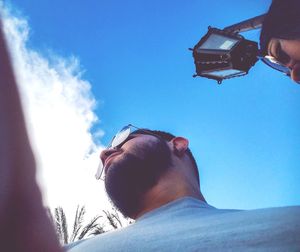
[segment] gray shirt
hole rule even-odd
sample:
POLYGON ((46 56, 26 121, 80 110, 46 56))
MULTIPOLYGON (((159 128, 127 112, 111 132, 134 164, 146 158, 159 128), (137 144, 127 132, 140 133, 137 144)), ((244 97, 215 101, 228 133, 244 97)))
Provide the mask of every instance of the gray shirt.
POLYGON ((131 251, 204 251, 300 251, 300 206, 290 207, 271 208, 254 210, 233 210, 217 209, 200 200, 186 196, 147 213, 141 217, 133 224, 122 229, 107 233, 70 245, 68 252, 131 251))

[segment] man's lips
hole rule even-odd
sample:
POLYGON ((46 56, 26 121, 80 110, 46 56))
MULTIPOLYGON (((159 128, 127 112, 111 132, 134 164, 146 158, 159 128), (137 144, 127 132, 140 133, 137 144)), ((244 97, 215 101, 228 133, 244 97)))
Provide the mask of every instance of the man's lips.
POLYGON ((112 158, 120 153, 121 152, 116 152, 112 154, 104 160, 104 169, 105 175, 107 171, 109 166, 109 163, 111 163, 112 158))

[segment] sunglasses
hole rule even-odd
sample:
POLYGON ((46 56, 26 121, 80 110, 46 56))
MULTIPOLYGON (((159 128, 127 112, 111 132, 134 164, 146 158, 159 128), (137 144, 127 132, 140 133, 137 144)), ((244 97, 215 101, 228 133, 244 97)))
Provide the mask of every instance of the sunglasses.
MULTIPOLYGON (((119 131, 117 133, 112 139, 110 143, 105 149, 105 150, 116 149, 123 144, 124 144, 129 137, 133 130, 131 129, 138 130, 148 135, 151 135, 157 137, 161 139, 161 137, 160 136, 155 134, 150 131, 139 128, 131 124, 128 124, 128 125, 124 127, 119 131)), ((104 165, 101 159, 100 158, 100 162, 98 166, 97 172, 95 176, 97 180, 102 179, 103 172, 104 168, 104 165)))
POLYGON ((277 60, 273 56, 267 55, 263 57, 261 57, 261 59, 265 64, 274 69, 283 73, 288 76, 290 76, 291 72, 291 69, 283 64, 277 60))

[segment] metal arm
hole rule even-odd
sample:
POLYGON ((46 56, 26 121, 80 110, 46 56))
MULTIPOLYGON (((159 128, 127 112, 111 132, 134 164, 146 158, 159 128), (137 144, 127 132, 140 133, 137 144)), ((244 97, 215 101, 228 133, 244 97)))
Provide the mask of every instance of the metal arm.
POLYGON ((262 23, 266 14, 262 14, 264 15, 257 16, 253 18, 240 22, 224 28, 223 30, 234 33, 246 32, 247 31, 260 28, 262 25, 262 23))

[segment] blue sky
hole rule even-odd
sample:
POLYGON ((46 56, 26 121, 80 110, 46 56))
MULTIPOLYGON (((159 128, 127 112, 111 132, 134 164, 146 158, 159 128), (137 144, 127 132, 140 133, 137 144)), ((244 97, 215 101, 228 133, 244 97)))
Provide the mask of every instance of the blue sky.
MULTIPOLYGON (((190 146, 199 166, 202 190, 209 203, 220 208, 240 208, 247 209, 300 204, 300 115, 299 111, 300 95, 300 86, 291 82, 288 78, 258 62, 245 77, 228 80, 219 86, 215 81, 201 78, 191 78, 195 71, 192 55, 188 48, 193 47, 206 32, 209 25, 220 28, 265 13, 271 0, 251 1, 221 0, 217 1, 191 0, 187 1, 169 0, 138 1, 102 0, 75 1, 57 0, 45 1, 22 0, 8 1, 17 12, 28 20, 31 30, 29 46, 47 57, 54 53, 66 57, 73 55, 77 57, 84 72, 84 79, 92 83, 92 92, 97 102, 96 113, 100 120, 92 130, 102 129, 105 135, 98 140, 104 145, 118 129, 129 123, 142 127, 164 130, 187 137, 190 141, 190 146)), ((258 40, 259 30, 242 34, 249 39, 258 40)))

